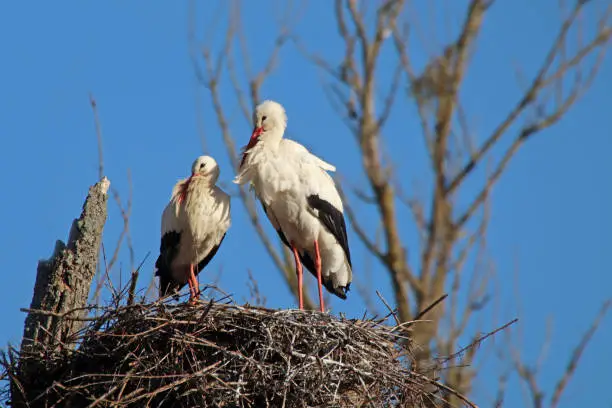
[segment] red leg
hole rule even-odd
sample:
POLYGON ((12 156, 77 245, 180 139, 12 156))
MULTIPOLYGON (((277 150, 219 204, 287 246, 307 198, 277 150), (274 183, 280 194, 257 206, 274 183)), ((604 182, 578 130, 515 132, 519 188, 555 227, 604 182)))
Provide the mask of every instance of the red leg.
POLYGON ((298 290, 299 306, 300 310, 304 310, 303 301, 303 276, 302 265, 299 258, 298 251, 292 243, 292 249, 295 260, 297 277, 298 281, 298 290))
POLYGON ((197 302, 197 298, 199 294, 199 291, 197 279, 195 278, 194 269, 194 265, 190 263, 189 270, 189 276, 188 281, 190 288, 190 302, 195 304, 197 302))
MULTIPOLYGON (((192 280, 194 287, 194 293, 195 297, 199 299, 200 295, 199 282, 194 272, 194 269, 192 269, 192 280)), ((193 264, 192 267, 193 268, 194 268, 193 264)))
POLYGON ((322 273, 321 269, 322 267, 318 241, 316 239, 314 243, 315 251, 315 265, 317 276, 318 285, 318 289, 320 305, 320 311, 323 312, 325 311, 323 296, 322 287, 322 273))
POLYGON ((190 297, 189 300, 191 300, 193 298, 194 294, 194 289, 192 280, 190 275, 188 271, 187 275, 188 277, 188 281, 187 281, 189 288, 190 293, 190 297))

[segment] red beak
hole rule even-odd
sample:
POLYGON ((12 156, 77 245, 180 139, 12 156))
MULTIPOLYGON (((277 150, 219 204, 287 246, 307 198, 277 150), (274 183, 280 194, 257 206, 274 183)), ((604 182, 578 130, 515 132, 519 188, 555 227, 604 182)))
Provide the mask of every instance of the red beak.
POLYGON ((245 151, 248 150, 254 146, 258 141, 259 136, 264 132, 264 131, 263 127, 255 127, 253 131, 249 141, 245 150, 245 151))
POLYGON ((192 175, 187 179, 186 183, 183 184, 182 189, 179 196, 178 201, 179 204, 183 202, 185 200, 187 193, 188 187, 194 176, 194 173, 192 173, 192 175))
POLYGON ((263 127, 255 127, 253 131, 249 141, 243 152, 243 155, 241 160, 240 167, 243 165, 247 155, 248 150, 250 149, 257 144, 259 137, 264 131, 263 127))

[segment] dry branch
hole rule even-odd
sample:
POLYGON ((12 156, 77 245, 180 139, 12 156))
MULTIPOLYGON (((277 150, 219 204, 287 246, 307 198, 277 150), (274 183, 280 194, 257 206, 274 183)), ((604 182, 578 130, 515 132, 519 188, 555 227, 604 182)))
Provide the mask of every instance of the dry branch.
POLYGON ((579 343, 573 351, 564 374, 557 383, 550 404, 551 408, 556 408, 560 401, 561 396, 565 390, 566 386, 573 376, 576 369, 585 350, 591 339, 600 325, 603 318, 612 304, 612 300, 607 300, 602 306, 599 313, 592 323, 588 330, 584 334, 579 343))

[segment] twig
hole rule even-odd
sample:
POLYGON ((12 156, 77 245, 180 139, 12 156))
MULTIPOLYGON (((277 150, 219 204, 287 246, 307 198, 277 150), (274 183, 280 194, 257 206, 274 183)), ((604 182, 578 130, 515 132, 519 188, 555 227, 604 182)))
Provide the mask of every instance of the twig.
POLYGON ((454 359, 461 355, 467 350, 477 347, 485 340, 490 337, 504 330, 510 326, 518 321, 518 317, 498 328, 490 332, 475 339, 472 343, 449 356, 440 360, 444 363, 454 359))
POLYGON ((139 272, 142 267, 144 263, 148 258, 151 253, 149 250, 137 268, 132 271, 132 275, 130 281, 129 292, 127 303, 128 305, 132 305, 134 302, 136 288, 137 282, 139 276, 139 272))
POLYGON ((99 172, 98 178, 100 179, 104 176, 104 167, 103 144, 103 139, 101 125, 98 113, 97 103, 92 93, 89 94, 90 103, 94 116, 95 127, 97 139, 98 154, 99 172))
POLYGON ((436 306, 448 297, 448 294, 444 294, 430 305, 428 306, 416 315, 416 317, 412 320, 419 320, 426 314, 436 306))
POLYGON ((376 293, 379 298, 387 308, 389 312, 393 317, 397 325, 400 325, 401 323, 397 316, 397 309, 392 309, 389 304, 378 290, 376 290, 376 293))
POLYGON ((557 383, 551 399, 551 408, 558 406, 561 396, 572 377, 585 350, 589 342, 599 327, 602 320, 612 303, 612 300, 606 300, 602 306, 598 314, 592 323, 590 327, 584 334, 579 343, 573 351, 564 374, 557 383))

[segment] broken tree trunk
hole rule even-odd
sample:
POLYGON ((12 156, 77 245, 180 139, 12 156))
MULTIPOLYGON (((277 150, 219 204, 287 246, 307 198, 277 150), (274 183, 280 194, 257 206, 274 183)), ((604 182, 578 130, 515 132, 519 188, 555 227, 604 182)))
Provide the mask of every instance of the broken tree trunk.
POLYGON ((64 343, 83 326, 83 322, 70 319, 61 319, 62 314, 79 308, 83 317, 87 314, 86 307, 91 284, 96 272, 103 228, 107 217, 107 193, 110 183, 106 177, 101 180, 90 188, 80 218, 74 220, 70 232, 67 244, 57 240, 53 256, 47 260, 39 261, 35 286, 29 313, 26 317, 21 349, 34 346, 39 342, 49 344, 53 343, 66 347, 74 347, 74 344, 64 343))
MULTIPOLYGON (((73 339, 75 334, 83 327, 84 321, 79 319, 87 315, 87 304, 91 284, 96 273, 103 229, 107 218, 107 192, 111 182, 105 177, 97 183, 90 187, 80 218, 73 220, 67 244, 58 240, 51 258, 39 261, 33 296, 25 322, 20 354, 37 354, 44 344, 47 351, 50 346, 67 351, 72 350, 76 345, 73 339), (66 316, 67 312, 78 311, 66 316)), ((20 394, 29 393, 29 390, 19 389, 19 384, 13 384, 12 392, 13 406, 19 406, 20 394)), ((18 368, 22 373, 35 371, 36 368, 23 364, 18 368)))

